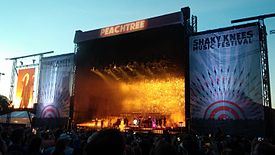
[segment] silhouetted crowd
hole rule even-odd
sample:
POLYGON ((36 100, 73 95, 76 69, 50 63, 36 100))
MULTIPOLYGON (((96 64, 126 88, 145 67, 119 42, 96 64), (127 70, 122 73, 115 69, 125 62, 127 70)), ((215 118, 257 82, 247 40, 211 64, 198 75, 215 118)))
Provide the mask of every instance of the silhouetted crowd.
POLYGON ((53 130, 43 129, 35 129, 19 127, 12 127, 9 126, 0 128, 0 155, 275 155, 275 146, 271 139, 256 137, 258 138, 251 139, 244 136, 234 136, 226 135, 221 131, 211 135, 202 136, 190 134, 169 134, 165 132, 164 134, 140 133, 131 131, 123 133, 116 129, 105 129, 98 131, 84 130, 72 131, 74 130, 57 129, 53 130))

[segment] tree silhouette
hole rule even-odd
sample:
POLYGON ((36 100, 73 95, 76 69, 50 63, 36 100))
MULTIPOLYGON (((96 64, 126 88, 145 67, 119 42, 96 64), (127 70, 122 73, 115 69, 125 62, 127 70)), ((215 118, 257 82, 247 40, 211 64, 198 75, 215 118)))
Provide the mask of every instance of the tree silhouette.
POLYGON ((0 95, 0 111, 4 111, 8 109, 8 108, 11 103, 11 102, 6 96, 2 95, 0 95))

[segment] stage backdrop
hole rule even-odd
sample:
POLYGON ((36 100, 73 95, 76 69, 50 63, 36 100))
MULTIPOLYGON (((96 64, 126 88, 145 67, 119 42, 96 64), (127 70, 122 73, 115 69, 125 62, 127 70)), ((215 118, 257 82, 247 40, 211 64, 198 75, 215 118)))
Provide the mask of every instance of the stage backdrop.
POLYGON ((262 104, 262 79, 261 81, 260 47, 258 27, 256 24, 244 25, 246 26, 233 27, 201 33, 190 38, 190 86, 191 118, 193 125, 198 127, 208 121, 217 128, 221 122, 223 127, 230 129, 235 127, 235 123, 239 124, 242 130, 250 125, 254 128, 252 124, 256 121, 260 121, 264 119, 264 114, 262 104), (228 124, 223 122, 231 122, 228 124))
POLYGON ((62 55, 50 57, 43 58, 41 62, 40 78, 39 85, 38 103, 37 116, 39 118, 62 118, 69 117, 70 98, 71 94, 72 78, 72 74, 74 63, 74 54, 65 54, 67 55, 62 55))
POLYGON ((35 68, 30 68, 26 69, 21 69, 18 71, 18 75, 16 91, 16 95, 15 99, 13 103, 14 108, 32 108, 33 106, 33 92, 34 80, 35 68))

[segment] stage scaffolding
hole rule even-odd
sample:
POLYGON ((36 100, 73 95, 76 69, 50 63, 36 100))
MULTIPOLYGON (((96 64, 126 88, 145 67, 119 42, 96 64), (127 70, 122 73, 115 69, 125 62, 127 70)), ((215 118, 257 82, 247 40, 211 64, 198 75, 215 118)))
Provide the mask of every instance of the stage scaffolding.
POLYGON ((261 61, 262 72, 263 92, 263 105, 265 109, 265 118, 266 126, 265 124, 266 131, 266 135, 269 136, 275 136, 273 132, 273 128, 275 120, 272 117, 272 107, 271 96, 270 81, 269 66, 268 55, 267 38, 267 34, 266 27, 264 21, 267 18, 275 17, 275 13, 271 14, 268 14, 251 17, 234 20, 231 21, 232 24, 235 23, 251 21, 256 20, 258 21, 260 36, 260 41, 261 61))

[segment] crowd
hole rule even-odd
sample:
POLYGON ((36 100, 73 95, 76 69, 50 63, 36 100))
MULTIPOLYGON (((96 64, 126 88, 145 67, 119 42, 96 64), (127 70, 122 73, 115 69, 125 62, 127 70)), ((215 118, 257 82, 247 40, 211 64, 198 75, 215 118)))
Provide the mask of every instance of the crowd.
POLYGON ((270 155, 275 155, 275 146, 271 139, 261 138, 257 138, 251 139, 244 136, 229 136, 220 131, 212 135, 202 136, 180 133, 182 134, 171 134, 167 133, 161 134, 128 132, 123 132, 123 133, 116 129, 105 129, 98 131, 84 130, 70 131, 63 129, 48 130, 46 129, 35 129, 19 127, 0 127, 0 155, 270 155))

